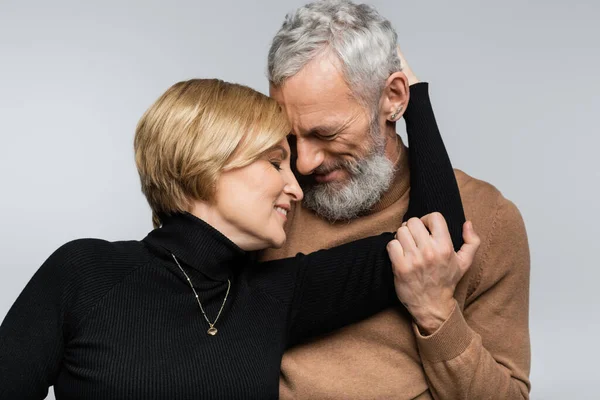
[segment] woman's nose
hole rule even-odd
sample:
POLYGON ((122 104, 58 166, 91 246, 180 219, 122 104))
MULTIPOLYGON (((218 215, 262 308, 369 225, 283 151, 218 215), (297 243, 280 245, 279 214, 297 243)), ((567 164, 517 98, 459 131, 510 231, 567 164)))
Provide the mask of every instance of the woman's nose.
POLYGON ((297 180, 291 171, 289 172, 286 180, 286 184, 284 188, 284 192, 292 197, 293 201, 301 201, 303 198, 303 192, 297 180))

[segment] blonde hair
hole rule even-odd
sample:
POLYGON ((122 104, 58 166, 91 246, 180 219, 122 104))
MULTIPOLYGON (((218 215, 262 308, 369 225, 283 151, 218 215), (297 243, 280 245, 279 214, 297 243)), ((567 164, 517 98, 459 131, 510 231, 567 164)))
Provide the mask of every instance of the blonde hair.
POLYGON ((135 158, 143 192, 152 210, 154 227, 161 226, 160 215, 189 211, 194 200, 212 201, 216 183, 221 172, 246 166, 261 157, 264 153, 283 140, 290 131, 290 125, 276 101, 248 87, 215 79, 194 79, 173 85, 147 110, 138 123, 134 140, 135 158))

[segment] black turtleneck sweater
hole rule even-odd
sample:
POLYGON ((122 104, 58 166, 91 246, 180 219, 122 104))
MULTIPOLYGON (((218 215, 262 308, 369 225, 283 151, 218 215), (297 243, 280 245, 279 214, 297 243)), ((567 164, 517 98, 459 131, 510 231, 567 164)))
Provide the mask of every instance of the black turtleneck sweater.
POLYGON ((1 399, 43 399, 53 384, 57 399, 261 399, 278 397, 280 363, 283 352, 290 345, 309 336, 326 332, 370 315, 389 305, 395 299, 391 267, 385 247, 394 235, 387 234, 329 250, 289 259, 257 264, 234 244, 206 223, 188 213, 167 218, 162 228, 153 231, 142 241, 116 242, 88 239, 68 243, 53 254, 35 275, 8 314, 0 332, 1 399), (175 255, 195 286, 209 319, 214 320, 222 303, 229 278, 231 290, 216 327, 218 332, 214 337, 207 334, 208 325, 184 276, 170 254, 175 255))
MULTIPOLYGON (((38 270, 10 310, 0 328, 0 399, 43 399, 53 384, 57 400, 76 399, 262 399, 278 397, 280 361, 285 348, 315 335, 322 334, 371 315, 396 301, 391 268, 386 248, 393 235, 389 233, 295 258, 259 263, 212 227, 190 214, 179 214, 166 219, 162 227, 153 231, 142 241, 111 242, 95 239, 77 240, 62 246, 38 270), (213 320, 222 304, 229 279, 232 287, 213 336, 207 334, 208 325, 184 276, 172 259, 173 253, 193 282, 209 318, 213 320)), ((429 187, 426 197, 418 199, 421 213, 433 211, 437 200, 446 197, 443 207, 461 200, 452 174, 452 179, 429 187)), ((440 137, 428 101, 406 115, 414 115, 414 132, 440 137)), ((461 209, 454 207, 445 213, 449 226, 460 225, 464 219, 461 209)), ((427 153, 447 158, 444 147, 433 144, 427 153)), ((427 176, 426 166, 420 170, 427 176)))

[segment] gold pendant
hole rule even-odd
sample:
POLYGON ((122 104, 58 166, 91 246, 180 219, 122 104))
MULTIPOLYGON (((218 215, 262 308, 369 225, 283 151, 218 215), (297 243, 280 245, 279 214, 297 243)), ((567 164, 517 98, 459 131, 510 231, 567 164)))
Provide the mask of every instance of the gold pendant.
POLYGON ((216 335, 218 331, 217 329, 211 326, 207 331, 208 334, 212 336, 216 335))

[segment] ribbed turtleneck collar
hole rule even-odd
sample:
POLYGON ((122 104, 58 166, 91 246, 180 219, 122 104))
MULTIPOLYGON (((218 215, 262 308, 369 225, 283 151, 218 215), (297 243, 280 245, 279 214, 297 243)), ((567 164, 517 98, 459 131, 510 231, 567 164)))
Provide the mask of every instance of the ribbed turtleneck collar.
POLYGON ((247 253, 209 224, 189 213, 181 213, 161 218, 163 225, 149 233, 144 241, 154 246, 159 247, 176 256, 179 262, 195 269, 211 279, 219 281, 228 281, 238 268, 244 265, 248 257, 247 253))

